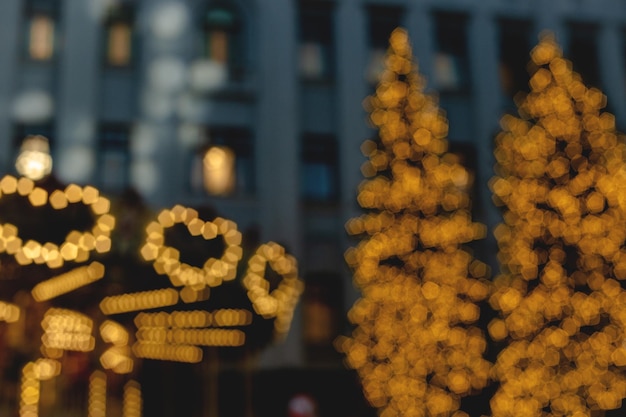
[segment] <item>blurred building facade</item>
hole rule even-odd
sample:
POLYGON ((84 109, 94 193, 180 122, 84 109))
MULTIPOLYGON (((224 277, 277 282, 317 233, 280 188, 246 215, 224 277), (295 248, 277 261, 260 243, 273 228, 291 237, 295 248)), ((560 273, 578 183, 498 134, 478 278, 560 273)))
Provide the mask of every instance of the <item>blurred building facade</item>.
MULTIPOLYGON (((421 73, 427 77, 429 89, 437 92, 450 123, 450 150, 461 155, 466 166, 475 173, 474 217, 491 227, 500 221, 486 185, 493 172, 493 139, 504 111, 515 112, 514 93, 526 89, 528 54, 542 30, 551 30, 587 84, 599 87, 608 97, 608 106, 622 129, 626 127, 626 4, 615 0, 561 0, 553 2, 492 0, 3 0, 0 16, 0 173, 15 173, 15 160, 24 136, 37 133, 48 137, 54 163, 53 172, 61 181, 95 185, 104 193, 115 197, 131 186, 155 209, 181 204, 189 206, 211 205, 221 215, 237 222, 243 233, 258 233, 260 241, 278 241, 297 257, 307 288, 288 341, 267 352, 262 362, 267 367, 343 366, 331 345, 336 335, 347 330, 346 313, 357 296, 342 255, 351 242, 345 232, 344 221, 360 213, 355 194, 362 177, 360 143, 376 134, 368 126, 362 100, 375 89, 391 29, 402 25, 409 31, 421 73), (210 170, 232 169, 232 178, 207 187, 205 177, 210 170), (215 146, 226 147, 233 160, 205 152, 215 146)), ((492 265, 497 247, 490 237, 476 251, 492 265)))

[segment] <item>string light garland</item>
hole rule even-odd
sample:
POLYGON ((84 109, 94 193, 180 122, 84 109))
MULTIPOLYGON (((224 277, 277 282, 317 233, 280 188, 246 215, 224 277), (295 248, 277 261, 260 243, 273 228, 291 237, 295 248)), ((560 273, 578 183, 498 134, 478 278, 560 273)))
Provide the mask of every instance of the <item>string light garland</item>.
POLYGON ((602 111, 606 104, 606 98, 599 89, 586 87, 580 76, 572 70, 572 63, 565 59, 553 36, 546 34, 532 51, 530 92, 519 105, 519 117, 508 115, 501 119, 502 131, 496 139, 496 175, 490 183, 495 202, 503 207, 503 222, 495 229, 503 273, 495 279, 495 290, 489 301, 500 316, 489 324, 489 333, 494 340, 507 342, 494 364, 493 375, 499 385, 491 401, 493 417, 518 415, 533 416, 588 416, 595 410, 618 409, 626 395, 624 332, 626 328, 626 294, 621 285, 626 276, 626 201, 623 189, 626 178, 626 150, 623 137, 616 132, 614 115, 602 111))
POLYGON ((90 186, 83 187, 73 184, 68 185, 64 190, 56 190, 49 195, 44 189, 35 186, 33 181, 24 177, 18 179, 10 175, 6 175, 0 181, 0 197, 15 194, 25 197, 34 208, 48 204, 55 210, 62 210, 70 204, 83 204, 89 207, 95 217, 93 229, 86 231, 80 231, 74 230, 68 233, 65 239, 60 245, 50 242, 40 242, 33 240, 23 241, 16 226, 9 223, 0 224, 0 252, 5 252, 14 256, 19 265, 38 264, 45 264, 50 268, 61 268, 66 261, 83 262, 89 258, 90 252, 105 253, 109 251, 111 247, 110 234, 115 225, 115 218, 109 214, 110 203, 108 199, 99 195, 99 191, 95 188, 90 186))
POLYGON ((461 408, 460 398, 482 389, 487 383, 491 364, 484 359, 486 341, 482 331, 475 326, 480 314, 477 304, 488 296, 487 266, 463 249, 462 245, 485 235, 485 227, 470 220, 468 191, 470 176, 454 155, 447 153, 447 122, 435 99, 423 92, 425 82, 417 73, 406 30, 396 29, 391 35, 383 73, 375 94, 365 101, 371 123, 378 128, 379 141, 367 140, 361 149, 368 158, 361 170, 367 178, 358 189, 358 202, 368 213, 347 222, 346 227, 349 234, 363 237, 360 243, 346 253, 346 260, 354 272, 354 281, 363 294, 351 309, 348 317, 355 326, 352 336, 338 339, 338 348, 346 354, 347 364, 359 373, 366 398, 384 417, 417 416, 468 416, 461 408))
POLYGON ((142 248, 141 253, 144 259, 152 262, 156 272, 163 275, 167 275, 174 286, 181 286, 200 287, 207 286, 214 287, 220 285, 224 281, 235 279, 237 265, 242 256, 241 235, 234 222, 219 217, 211 221, 204 221, 198 218, 197 211, 177 205, 170 210, 163 210, 158 216, 158 221, 150 223, 146 229, 147 233, 146 242, 142 248), (179 261, 180 254, 178 250, 165 244, 164 229, 172 227, 180 222, 186 226, 191 236, 202 236, 206 241, 222 236, 225 246, 222 256, 218 259, 212 257, 207 260, 202 267, 193 266, 179 261))

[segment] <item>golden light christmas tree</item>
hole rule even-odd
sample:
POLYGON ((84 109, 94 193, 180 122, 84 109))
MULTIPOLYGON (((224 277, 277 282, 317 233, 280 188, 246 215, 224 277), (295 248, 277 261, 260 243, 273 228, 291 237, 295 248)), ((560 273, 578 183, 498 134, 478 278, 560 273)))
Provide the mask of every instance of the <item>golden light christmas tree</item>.
POLYGON ((587 87, 563 55, 553 37, 545 35, 531 53, 533 72, 529 83, 531 90, 519 106, 520 117, 506 116, 501 121, 503 130, 497 138, 496 157, 496 175, 490 183, 496 203, 504 206, 503 223, 496 229, 502 273, 495 281, 495 290, 489 301, 500 316, 489 324, 489 333, 495 340, 507 342, 494 364, 493 374, 500 386, 491 401, 492 416, 589 416, 592 410, 617 409, 626 395, 624 331, 626 324, 626 296, 621 283, 626 277, 626 194, 624 187, 626 179, 625 148, 623 138, 616 132, 614 116, 602 111, 607 99, 599 90, 587 87))
POLYGON ((484 358, 486 342, 482 331, 474 326, 481 314, 477 303, 488 297, 489 287, 485 277, 488 268, 463 249, 463 245, 484 235, 485 227, 471 221, 468 190, 470 177, 455 155, 447 153, 447 121, 434 98, 424 93, 424 79, 418 75, 406 31, 398 28, 391 34, 385 69, 375 94, 366 101, 372 124, 379 129, 379 141, 366 141, 361 149, 369 159, 362 168, 367 180, 359 187, 358 202, 368 213, 347 222, 348 233, 362 237, 360 244, 346 252, 346 259, 354 272, 354 282, 363 294, 348 314, 355 328, 351 336, 339 339, 339 349, 346 353, 347 364, 359 373, 367 400, 385 417, 404 416, 468 416, 460 408, 462 397, 483 388, 487 383, 490 365, 484 358))

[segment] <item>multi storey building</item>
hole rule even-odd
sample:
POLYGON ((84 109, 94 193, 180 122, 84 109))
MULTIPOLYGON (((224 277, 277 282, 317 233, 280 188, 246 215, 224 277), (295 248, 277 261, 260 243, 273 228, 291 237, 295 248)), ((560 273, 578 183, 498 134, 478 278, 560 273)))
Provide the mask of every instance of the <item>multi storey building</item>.
MULTIPOLYGON (((360 143, 374 135, 361 102, 375 87, 391 30, 399 25, 408 29, 420 69, 448 115, 450 147, 475 174, 474 217, 492 227, 500 220, 487 185, 493 166, 493 141, 503 112, 515 112, 514 93, 526 89, 528 54, 542 30, 551 30, 586 83, 601 88, 608 97, 608 107, 622 128, 626 127, 626 5, 616 0, 560 0, 551 2, 492 0, 3 0, 0 15, 0 173, 14 173, 15 159, 24 136, 40 133, 49 139, 54 173, 62 182, 90 183, 113 197, 132 186, 155 209, 181 204, 192 206, 209 205, 238 224, 243 233, 259 232, 261 241, 277 240, 298 258, 307 289, 287 341, 265 353, 261 364, 267 367, 343 366, 331 347, 334 337, 347 329, 345 314, 357 296, 342 254, 351 243, 343 227, 346 220, 360 213, 355 194, 362 179, 360 143), (206 150, 215 145, 226 146, 233 155, 234 181, 225 188, 206 188, 203 161, 206 150)), ((495 241, 489 237, 477 247, 477 255, 495 266, 495 241)))

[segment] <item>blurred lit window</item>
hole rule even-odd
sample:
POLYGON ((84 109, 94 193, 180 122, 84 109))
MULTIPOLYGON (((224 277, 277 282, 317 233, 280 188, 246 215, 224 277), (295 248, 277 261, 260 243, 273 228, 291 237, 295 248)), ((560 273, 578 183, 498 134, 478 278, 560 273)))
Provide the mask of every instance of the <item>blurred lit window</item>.
POLYGON ((255 172, 254 147, 251 133, 247 128, 219 127, 208 129, 206 143, 195 151, 192 157, 190 183, 192 192, 199 194, 208 193, 214 195, 230 195, 243 196, 255 194, 255 172))
POLYGON ((126 125, 113 124, 100 126, 98 134, 98 177, 96 180, 102 190, 109 192, 121 192, 129 185, 129 168, 130 162, 129 139, 129 127, 126 125))
POLYGON ((339 187, 338 146, 335 137, 331 135, 319 134, 305 134, 303 138, 301 146, 301 196, 305 201, 316 202, 334 202, 338 197, 339 187))
POLYGON ((581 75, 584 83, 589 86, 600 88, 600 73, 598 63, 598 34, 597 25, 577 22, 568 24, 569 39, 568 48, 565 54, 566 58, 573 62, 573 70, 581 75))
POLYGON ((204 17, 203 54, 209 60, 223 64, 227 67, 229 75, 236 78, 242 76, 243 66, 243 59, 244 51, 243 47, 241 19, 234 5, 226 1, 222 1, 209 7, 204 17))
POLYGON ((26 3, 24 17, 24 55, 29 59, 36 61, 48 61, 54 58, 56 43, 56 26, 55 11, 50 2, 36 1, 32 0, 26 3))
POLYGON ((341 329, 341 318, 343 314, 343 293, 342 278, 339 274, 331 272, 316 272, 308 274, 305 278, 306 285, 302 300, 303 334, 307 359, 313 362, 327 360, 337 356, 333 344, 341 329))
POLYGON ((332 9, 327 2, 316 2, 306 1, 300 3, 299 15, 299 63, 300 73, 303 78, 309 80, 328 80, 332 79, 334 75, 333 42, 333 22, 332 9))
POLYGON ((130 5, 119 5, 111 7, 104 23, 105 36, 104 55, 105 63, 110 66, 119 67, 125 67, 132 64, 133 54, 133 14, 130 5))
POLYGON ((368 10, 368 33, 369 37, 368 64, 365 75, 368 82, 372 84, 378 83, 380 75, 384 69, 385 56, 389 45, 389 37, 391 33, 396 27, 400 26, 402 9, 397 7, 389 7, 371 6, 368 10))
POLYGON ((531 46, 530 38, 531 28, 529 22, 518 20, 504 19, 499 22, 499 72, 502 91, 506 96, 511 98, 521 91, 528 91, 529 74, 527 68, 531 46))
POLYGON ((437 46, 434 58, 434 77, 437 88, 442 91, 453 91, 457 92, 469 90, 470 84, 470 76, 466 28, 467 19, 465 15, 456 13, 435 13, 436 37, 437 46))

